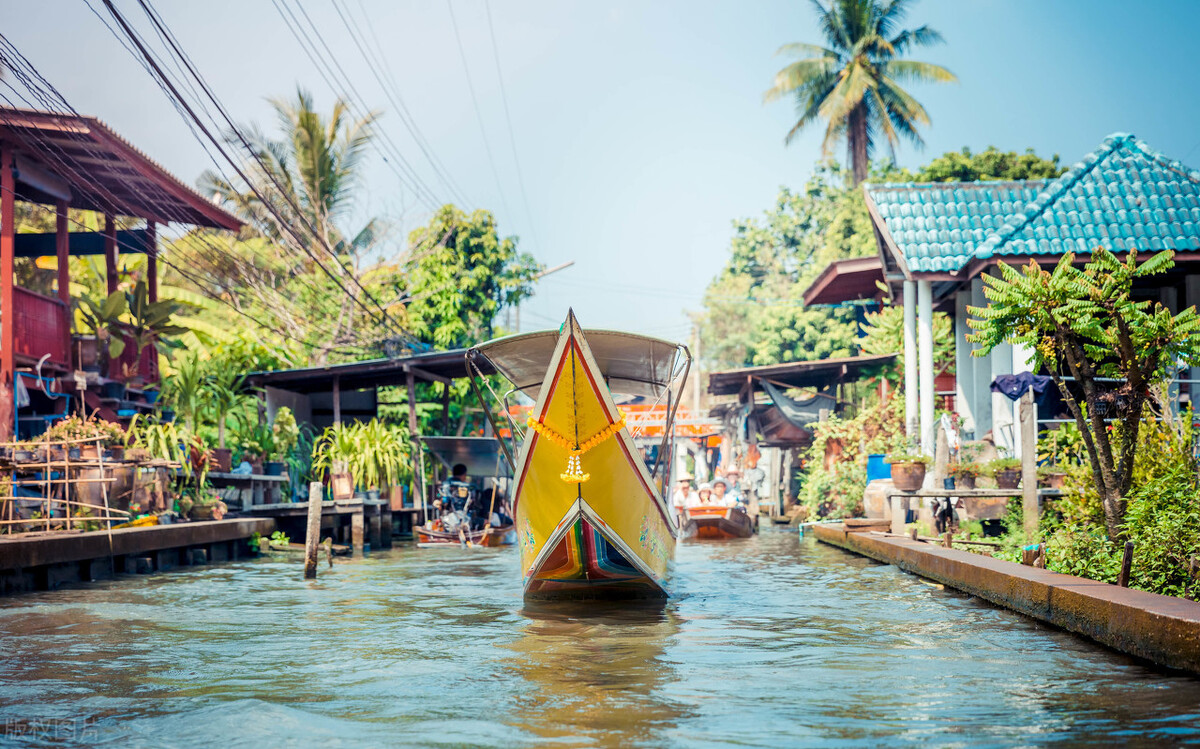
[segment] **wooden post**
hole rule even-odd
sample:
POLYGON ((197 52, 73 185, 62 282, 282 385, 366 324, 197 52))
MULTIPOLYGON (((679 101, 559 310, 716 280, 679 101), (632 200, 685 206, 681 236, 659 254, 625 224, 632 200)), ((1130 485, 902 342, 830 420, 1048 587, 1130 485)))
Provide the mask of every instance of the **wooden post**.
POLYGON ((317 557, 322 509, 323 487, 321 482, 311 482, 309 486, 309 501, 306 534, 304 579, 315 579, 317 574, 317 557))
POLYGON ((105 214, 105 233, 104 246, 107 290, 110 295, 117 290, 119 281, 118 262, 118 251, 116 237, 116 226, 114 216, 110 214, 105 214))
POLYGON ((1128 587, 1131 568, 1134 545, 1132 541, 1125 541, 1121 570, 1119 575, 1118 584, 1121 587, 1128 587))
MULTIPOLYGON (((406 371, 406 385, 408 408, 408 422, 412 455, 419 455, 421 447, 418 435, 418 427, 415 390, 415 377, 411 371, 406 371)), ((425 492, 424 488, 423 461, 414 461, 414 470, 419 464, 423 469, 413 471, 414 489, 422 499, 422 507, 424 503, 425 492)))
POLYGON ((442 407, 443 411, 442 418, 443 434, 449 435, 450 405, 450 387, 449 383, 442 383, 442 407))
POLYGON ((332 394, 331 392, 333 415, 333 421, 335 426, 341 424, 340 380, 339 375, 334 375, 332 382, 332 394))
POLYGON ((359 554, 363 553, 364 549, 364 507, 360 504, 358 510, 351 515, 351 544, 355 552, 359 554))
POLYGON ((952 533, 948 531, 943 534, 943 547, 948 549, 952 547, 952 533))
POLYGON ((147 283, 148 299, 150 303, 158 302, 157 244, 155 221, 149 220, 147 224, 147 283))
POLYGON ((908 498, 896 495, 890 497, 891 503, 891 532, 895 535, 904 535, 906 514, 901 504, 906 502, 908 498))
POLYGON ((1019 410, 1020 431, 1021 437, 1022 489, 1024 527, 1027 543, 1031 544, 1037 541, 1040 509, 1038 503, 1036 468, 1037 458, 1037 411, 1033 399, 1032 386, 1021 396, 1019 410))
POLYGON ((12 151, 6 146, 0 146, 0 440, 8 441, 13 438, 15 430, 15 408, 14 395, 15 359, 14 262, 15 246, 15 181, 13 175, 12 151))

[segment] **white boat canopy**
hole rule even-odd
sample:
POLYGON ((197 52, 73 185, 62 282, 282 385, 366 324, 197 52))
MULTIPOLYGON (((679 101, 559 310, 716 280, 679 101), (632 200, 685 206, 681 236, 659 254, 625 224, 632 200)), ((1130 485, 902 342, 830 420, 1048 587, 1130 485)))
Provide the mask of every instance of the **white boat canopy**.
POLYGON ((422 437, 421 441, 448 471, 456 464, 465 464, 469 476, 476 477, 508 476, 508 470, 502 455, 499 439, 487 437, 422 437))
MULTIPOLYGON (((662 339, 616 331, 586 330, 584 335, 609 389, 615 394, 660 397, 669 387, 678 370, 679 345, 662 339)), ((560 335, 556 329, 499 338, 476 346, 470 351, 480 354, 518 389, 536 401, 560 335)))

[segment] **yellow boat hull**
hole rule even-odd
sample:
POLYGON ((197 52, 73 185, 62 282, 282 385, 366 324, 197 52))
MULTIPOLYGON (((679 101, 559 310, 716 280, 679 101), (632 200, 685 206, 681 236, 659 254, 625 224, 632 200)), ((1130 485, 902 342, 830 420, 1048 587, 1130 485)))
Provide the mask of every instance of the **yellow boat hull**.
POLYGON ((539 598, 663 597, 678 530, 625 427, 590 446, 578 459, 588 478, 578 483, 567 480, 572 446, 603 434, 622 419, 573 315, 564 326, 532 416, 546 433, 567 438, 553 439, 530 428, 517 463, 514 510, 526 597, 539 598))

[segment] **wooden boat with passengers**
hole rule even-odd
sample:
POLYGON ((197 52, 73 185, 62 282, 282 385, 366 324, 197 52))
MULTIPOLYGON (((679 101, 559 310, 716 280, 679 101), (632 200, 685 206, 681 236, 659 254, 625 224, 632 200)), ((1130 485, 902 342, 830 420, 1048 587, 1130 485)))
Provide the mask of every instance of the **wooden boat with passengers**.
POLYGON ((721 504, 706 504, 686 508, 684 512, 682 539, 725 539, 748 538, 754 535, 756 529, 755 524, 744 508, 740 506, 728 506, 721 504))
POLYGON ((669 483, 672 426, 680 389, 685 385, 691 359, 686 347, 655 338, 612 331, 583 330, 571 312, 561 329, 499 338, 467 351, 471 381, 482 404, 487 374, 500 374, 513 385, 504 396, 494 395, 521 445, 514 463, 513 507, 526 597, 538 599, 577 598, 664 598, 678 529, 662 492, 669 483), (649 466, 637 447, 613 396, 666 400, 669 418, 653 466, 649 466), (536 402, 523 428, 512 420, 508 399, 518 391, 536 402))
MULTIPOLYGON (((467 546, 495 547, 514 544, 516 539, 513 522, 507 519, 502 494, 498 491, 509 475, 499 440, 495 438, 477 437, 423 437, 420 442, 450 476, 455 465, 464 466, 469 480, 464 482, 452 482, 443 489, 449 493, 460 493, 467 517, 483 518, 483 528, 472 528, 469 523, 455 523, 452 528, 442 517, 432 518, 414 530, 419 548, 458 547, 467 546), (484 486, 490 479, 491 487, 484 486)), ((445 510, 449 500, 448 496, 443 499, 445 510)))

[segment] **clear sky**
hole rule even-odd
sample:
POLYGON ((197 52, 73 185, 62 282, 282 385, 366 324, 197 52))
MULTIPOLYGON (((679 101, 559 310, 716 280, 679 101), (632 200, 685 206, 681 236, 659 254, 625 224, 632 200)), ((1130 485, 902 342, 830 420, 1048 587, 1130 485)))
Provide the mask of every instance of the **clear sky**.
MULTIPOLYGON (((575 267, 544 279, 522 312, 524 329, 556 325, 572 305, 586 326, 623 328, 682 339, 688 332, 687 315, 727 256, 732 220, 766 210, 781 185, 802 187, 819 155, 820 129, 809 130, 788 148, 782 142, 794 114, 790 102, 763 106, 761 96, 784 61, 773 54, 783 42, 820 40, 808 2, 490 0, 497 48, 493 49, 484 0, 451 0, 484 127, 481 132, 446 0, 339 0, 358 22, 371 24, 411 117, 469 206, 494 209, 503 233, 512 234, 547 267, 574 259, 575 267), (511 114, 511 141, 498 79, 497 50, 511 114)), ((908 167, 963 145, 1057 153, 1070 165, 1114 131, 1133 132, 1161 151, 1193 165, 1200 163, 1200 102, 1193 34, 1200 25, 1200 3, 1189 0, 926 0, 915 6, 909 25, 929 24, 944 33, 946 45, 918 50, 912 57, 947 65, 961 83, 913 89, 932 115, 924 152, 903 146, 897 160, 908 167)), ((95 114, 188 183, 211 162, 154 83, 81 0, 0 0, 3 31, 80 112, 95 114)), ((311 89, 324 110, 338 93, 323 80, 268 0, 157 1, 155 5, 236 120, 273 125, 265 97, 289 95, 298 83, 311 89)), ((440 201, 451 200, 348 35, 330 0, 306 0, 305 7, 357 89, 356 106, 383 111, 382 127, 440 201)), ((396 242, 429 214, 378 155, 372 155, 359 216, 382 215, 396 225, 396 242)), ((147 28, 136 2, 118 0, 118 8, 147 28)))

